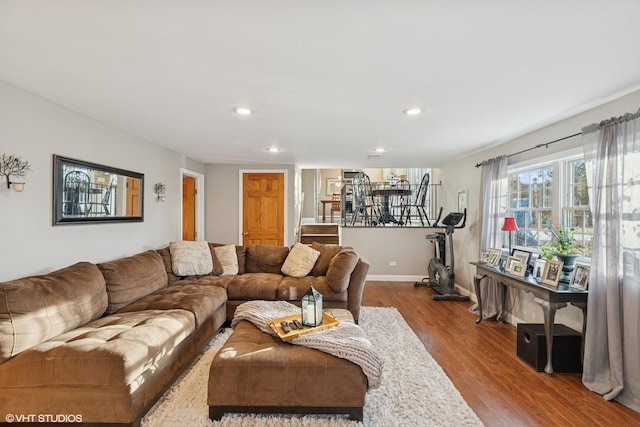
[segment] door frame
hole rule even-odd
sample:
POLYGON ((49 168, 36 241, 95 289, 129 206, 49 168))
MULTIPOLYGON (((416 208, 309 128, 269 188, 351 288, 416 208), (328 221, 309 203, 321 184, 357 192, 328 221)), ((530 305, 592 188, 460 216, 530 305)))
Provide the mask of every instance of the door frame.
POLYGON ((203 174, 186 169, 180 168, 180 175, 179 195, 180 205, 180 215, 179 232, 180 240, 182 240, 182 227, 183 221, 182 196, 183 198, 182 185, 183 177, 187 176, 195 179, 195 187, 197 191, 195 202, 195 215, 196 241, 201 241, 205 240, 205 224, 204 220, 205 216, 204 214, 205 200, 204 193, 205 195, 205 177, 203 174))
POLYGON ((242 244, 243 240, 242 236, 243 228, 243 178, 244 174, 261 173, 282 173, 284 176, 284 191, 283 195, 284 199, 283 201, 284 207, 284 245, 289 246, 290 239, 289 226, 289 215, 288 180, 288 169, 239 169, 239 189, 238 198, 239 204, 238 219, 238 240, 239 244, 242 244))

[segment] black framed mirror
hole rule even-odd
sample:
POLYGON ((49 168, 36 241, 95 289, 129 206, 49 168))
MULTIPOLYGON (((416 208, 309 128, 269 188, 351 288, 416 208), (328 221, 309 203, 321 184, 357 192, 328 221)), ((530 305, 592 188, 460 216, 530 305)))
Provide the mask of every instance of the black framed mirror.
POLYGON ((53 207, 54 225, 89 223, 138 222, 143 222, 144 178, 143 174, 80 160, 54 155, 53 160, 53 207))

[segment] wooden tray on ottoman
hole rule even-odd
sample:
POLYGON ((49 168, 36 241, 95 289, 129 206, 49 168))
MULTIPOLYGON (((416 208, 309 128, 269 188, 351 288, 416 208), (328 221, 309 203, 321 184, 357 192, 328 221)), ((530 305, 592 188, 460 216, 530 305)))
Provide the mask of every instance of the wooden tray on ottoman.
POLYGON ((293 329, 289 332, 285 332, 281 325, 281 321, 291 322, 295 320, 301 321, 301 314, 296 314, 277 318, 267 321, 267 323, 282 340, 286 342, 305 334, 327 329, 338 325, 340 321, 327 312, 323 310, 323 320, 321 324, 315 327, 307 326, 303 326, 303 329, 293 329))

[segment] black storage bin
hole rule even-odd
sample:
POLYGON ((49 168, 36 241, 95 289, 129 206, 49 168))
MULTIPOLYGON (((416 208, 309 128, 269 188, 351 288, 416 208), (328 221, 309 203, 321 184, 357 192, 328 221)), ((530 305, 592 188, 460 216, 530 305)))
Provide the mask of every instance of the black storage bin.
MULTIPOLYGON (((552 362, 554 372, 578 373, 582 372, 581 351, 581 334, 564 325, 557 324, 554 326, 553 337, 552 362)), ((544 370, 547 360, 546 338, 543 324, 531 324, 521 323, 517 325, 517 356, 524 361, 537 371, 539 372, 544 370)))

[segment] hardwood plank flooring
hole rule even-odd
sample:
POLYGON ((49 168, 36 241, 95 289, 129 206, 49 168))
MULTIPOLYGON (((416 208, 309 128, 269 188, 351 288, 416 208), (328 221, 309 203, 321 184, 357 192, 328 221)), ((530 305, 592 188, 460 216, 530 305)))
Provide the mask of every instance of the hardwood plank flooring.
POLYGON ((640 414, 616 402, 605 401, 603 397, 588 390, 581 382, 581 374, 559 373, 549 376, 542 372, 537 372, 516 355, 516 327, 512 325, 483 320, 480 325, 475 324, 476 316, 468 311, 473 302, 445 301, 432 300, 433 290, 423 286, 417 287, 407 282, 367 282, 364 291, 362 305, 367 306, 396 307, 424 345, 427 350, 442 367, 469 405, 487 426, 640 426, 640 414))

